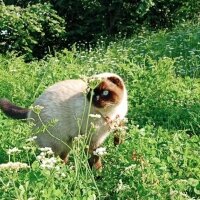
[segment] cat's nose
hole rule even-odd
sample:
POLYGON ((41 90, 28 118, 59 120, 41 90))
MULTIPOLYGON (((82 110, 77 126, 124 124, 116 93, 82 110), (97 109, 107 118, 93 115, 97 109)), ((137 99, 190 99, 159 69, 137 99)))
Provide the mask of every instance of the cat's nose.
POLYGON ((100 95, 96 95, 96 101, 99 101, 100 97, 100 95))

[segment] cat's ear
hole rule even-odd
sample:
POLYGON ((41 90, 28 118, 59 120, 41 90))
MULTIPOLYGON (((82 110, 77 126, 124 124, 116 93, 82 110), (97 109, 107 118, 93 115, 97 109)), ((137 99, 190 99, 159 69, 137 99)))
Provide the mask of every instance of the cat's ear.
POLYGON ((125 88, 124 87, 123 83, 121 79, 115 76, 110 76, 112 77, 108 77, 108 81, 109 80, 121 89, 125 88))

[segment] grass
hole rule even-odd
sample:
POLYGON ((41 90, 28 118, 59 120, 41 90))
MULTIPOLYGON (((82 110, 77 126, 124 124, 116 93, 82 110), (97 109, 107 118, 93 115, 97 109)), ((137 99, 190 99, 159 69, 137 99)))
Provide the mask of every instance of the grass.
MULTIPOLYGON (((111 42, 107 48, 104 42, 100 40, 97 48, 86 51, 75 48, 70 51, 65 50, 52 57, 50 56, 43 60, 25 63, 22 57, 17 58, 13 55, 0 56, 0 97, 5 97, 22 106, 30 106, 38 95, 48 86, 60 80, 71 78, 77 78, 81 75, 89 75, 105 71, 116 72, 124 78, 127 86, 129 97, 128 128, 124 143, 114 148, 112 134, 105 144, 108 154, 103 157, 104 165, 103 171, 99 172, 89 170, 87 165, 86 158, 75 148, 71 155, 69 164, 65 166, 58 159, 55 166, 50 169, 41 167, 41 163, 37 158, 40 152, 34 143, 25 141, 33 135, 30 125, 21 121, 11 120, 0 113, 0 163, 6 163, 10 161, 27 163, 31 168, 16 170, 0 170, 0 199, 109 199, 200 199, 200 140, 199 136, 200 124, 200 61, 199 57, 200 45, 199 40, 200 24, 182 24, 171 31, 160 31, 156 33, 150 33, 146 31, 129 39, 118 38, 115 42, 111 42), (8 155, 8 150, 17 147, 20 151, 8 155)), ((81 139, 76 142, 81 142, 81 139)))

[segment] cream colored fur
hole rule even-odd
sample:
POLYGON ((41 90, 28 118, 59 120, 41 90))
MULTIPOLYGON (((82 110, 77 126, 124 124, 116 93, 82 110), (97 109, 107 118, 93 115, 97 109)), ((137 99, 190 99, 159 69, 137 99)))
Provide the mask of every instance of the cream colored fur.
MULTIPOLYGON (((41 119, 41 121, 38 117, 33 111, 29 111, 28 118, 34 119, 35 124, 35 128, 41 127, 42 124, 46 124, 53 119, 59 120, 54 126, 47 126, 47 130, 43 132, 41 130, 37 137, 37 143, 42 147, 51 147, 54 152, 58 155, 64 152, 68 154, 70 150, 64 143, 71 147, 73 138, 81 134, 85 134, 86 126, 86 121, 88 114, 89 103, 84 92, 86 91, 87 85, 84 81, 80 80, 65 80, 67 81, 62 81, 55 84, 46 89, 42 95, 35 101, 34 106, 39 105, 43 107, 39 115, 41 119), (83 125, 80 127, 81 120, 83 125)), ((110 129, 110 125, 107 123, 106 118, 113 120, 119 115, 120 119, 124 118, 127 112, 127 93, 125 88, 124 90, 123 100, 117 105, 104 109, 97 108, 92 105, 90 113, 95 114, 99 114, 103 117, 99 118, 90 118, 89 125, 92 121, 95 126, 96 130, 91 139, 90 148, 91 150, 95 149, 100 146, 109 134, 110 129)), ((111 73, 104 73, 96 76, 103 78, 111 76, 116 76, 122 80, 119 76, 111 73)), ((91 128, 89 126, 88 130, 91 128)))

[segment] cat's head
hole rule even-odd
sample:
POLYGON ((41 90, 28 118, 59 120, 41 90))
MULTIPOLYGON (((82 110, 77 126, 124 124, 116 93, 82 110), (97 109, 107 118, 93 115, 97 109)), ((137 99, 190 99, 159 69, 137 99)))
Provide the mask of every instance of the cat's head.
MULTIPOLYGON (((92 103, 96 108, 105 108, 113 106, 115 106, 121 103, 125 95, 126 91, 126 89, 123 81, 122 78, 115 74, 111 73, 104 73, 97 75, 94 77, 101 78, 102 80, 98 86, 93 90, 92 103)), ((90 100, 92 92, 91 90, 90 90, 87 96, 88 100, 90 100)))

